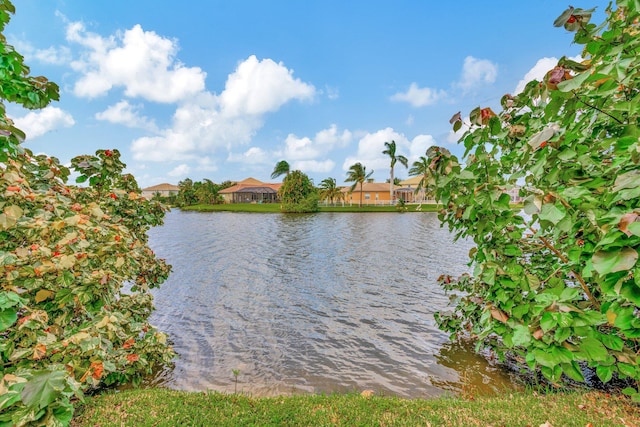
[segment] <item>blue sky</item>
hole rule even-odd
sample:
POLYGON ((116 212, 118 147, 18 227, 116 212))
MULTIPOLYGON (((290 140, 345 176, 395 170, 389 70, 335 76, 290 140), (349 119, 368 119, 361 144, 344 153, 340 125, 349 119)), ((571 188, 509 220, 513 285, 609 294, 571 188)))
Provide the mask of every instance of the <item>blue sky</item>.
MULTIPOLYGON (((26 146, 68 162, 73 156, 115 147, 142 187, 168 182, 176 184, 184 178, 238 181, 250 176, 267 182, 276 162, 283 159, 310 176, 316 184, 329 176, 342 183, 351 164, 361 161, 380 183, 389 177, 389 161, 382 153, 385 141, 396 140, 399 152, 413 162, 432 145, 442 145, 461 155, 447 120, 459 110, 464 116, 477 106, 499 109, 499 99, 506 93, 514 93, 525 80, 544 75, 560 57, 580 54, 569 32, 552 26, 554 20, 568 5, 556 0, 473 2, 323 0, 217 1, 193 0, 185 3, 163 1, 15 0, 16 14, 4 31, 9 43, 25 56, 33 75, 43 75, 61 85, 61 101, 35 113, 10 104, 7 112, 27 134, 26 146)), ((593 20, 600 23, 607 1, 592 0, 587 4, 572 4, 582 8, 599 7, 593 20)), ((394 174, 402 179, 409 175, 402 166, 394 174)))

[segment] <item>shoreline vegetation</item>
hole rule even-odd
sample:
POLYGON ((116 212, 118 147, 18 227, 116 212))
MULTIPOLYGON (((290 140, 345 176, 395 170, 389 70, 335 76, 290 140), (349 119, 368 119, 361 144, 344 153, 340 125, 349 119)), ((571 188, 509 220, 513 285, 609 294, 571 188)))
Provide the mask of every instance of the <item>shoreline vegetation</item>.
MULTIPOLYGON (((209 212, 219 212, 223 211, 236 212, 275 213, 282 213, 279 203, 266 203, 262 204, 252 203, 230 203, 228 204, 201 204, 179 207, 179 209, 186 211, 209 212)), ((354 205, 319 206, 319 213, 328 212, 399 212, 400 207, 394 206, 385 206, 365 205, 361 207, 354 205)), ((407 204, 401 212, 437 212, 442 209, 442 205, 436 204, 407 204)))
POLYGON ((555 392, 539 393, 531 389, 524 392, 502 393, 498 396, 482 397, 466 393, 459 397, 446 396, 429 399, 405 399, 366 393, 319 395, 300 395, 269 397, 254 397, 243 394, 226 394, 215 392, 190 392, 156 388, 148 388, 106 393, 86 398, 84 404, 79 406, 71 425, 76 427, 89 426, 175 426, 179 425, 198 426, 251 426, 370 426, 375 425, 398 426, 483 426, 487 425, 578 426, 640 425, 640 410, 624 396, 591 391, 555 392))

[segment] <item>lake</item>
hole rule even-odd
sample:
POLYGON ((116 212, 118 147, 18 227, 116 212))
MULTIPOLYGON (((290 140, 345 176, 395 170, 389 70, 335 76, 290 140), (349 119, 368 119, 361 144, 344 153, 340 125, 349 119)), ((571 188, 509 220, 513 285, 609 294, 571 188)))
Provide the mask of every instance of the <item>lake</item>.
POLYGON ((450 343, 446 334, 438 330, 432 313, 447 307, 449 298, 436 283, 441 273, 458 274, 467 271, 467 255, 471 245, 463 241, 453 242, 448 230, 441 228, 435 213, 327 213, 303 215, 239 213, 202 213, 173 210, 165 217, 165 225, 149 230, 151 248, 174 267, 170 279, 154 292, 156 309, 150 321, 169 335, 179 356, 173 368, 159 373, 152 383, 182 390, 241 392, 262 396, 297 393, 325 393, 373 390, 380 394, 411 398, 426 397, 469 390, 475 393, 489 393, 517 387, 510 375, 475 354, 469 346, 450 343))

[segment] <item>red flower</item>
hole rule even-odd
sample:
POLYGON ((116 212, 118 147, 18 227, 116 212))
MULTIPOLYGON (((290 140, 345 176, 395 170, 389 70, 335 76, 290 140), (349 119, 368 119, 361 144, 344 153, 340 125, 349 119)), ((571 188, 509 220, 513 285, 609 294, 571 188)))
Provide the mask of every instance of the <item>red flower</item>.
POLYGON ((112 152, 111 150, 105 150, 104 154, 106 155, 104 156, 111 157, 113 153, 112 152))
POLYGON ((576 22, 576 17, 574 15, 570 15, 570 16, 567 21, 567 23, 572 23, 576 22))
POLYGON ((116 198, 117 200, 117 196, 113 193, 110 193, 109 196, 110 197, 115 200, 116 198))
POLYGON ((126 356, 126 357, 129 362, 134 362, 139 360, 139 355, 137 354, 130 354, 126 356))

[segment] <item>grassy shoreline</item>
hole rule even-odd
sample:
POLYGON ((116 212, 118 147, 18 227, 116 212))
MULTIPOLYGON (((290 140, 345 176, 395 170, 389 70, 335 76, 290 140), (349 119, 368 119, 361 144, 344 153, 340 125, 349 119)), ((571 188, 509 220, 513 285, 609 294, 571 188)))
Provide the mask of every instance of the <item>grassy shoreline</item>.
POLYGON ((150 388, 115 392, 109 392, 89 398, 77 410, 71 425, 76 427, 89 426, 229 426, 383 426, 452 426, 523 425, 538 426, 547 423, 553 426, 583 426, 640 425, 640 408, 623 396, 594 392, 576 392, 539 394, 534 391, 511 393, 490 397, 444 397, 429 399, 407 399, 379 396, 364 397, 358 394, 308 395, 269 397, 254 397, 238 394, 225 394, 214 392, 188 392, 157 388, 150 388))
MULTIPOLYGON (((280 204, 276 203, 259 204, 243 203, 235 203, 231 204, 219 204, 215 205, 203 204, 189 206, 178 208, 185 211, 210 212, 219 212, 223 211, 234 212, 277 213, 281 213, 280 208, 280 204)), ((367 205, 360 207, 356 205, 346 206, 321 206, 319 212, 391 212, 399 213, 397 206, 383 206, 367 205)), ((416 210, 419 205, 411 204, 407 204, 406 208, 403 212, 436 212, 441 209, 441 205, 431 204, 423 204, 419 210, 416 210)))

